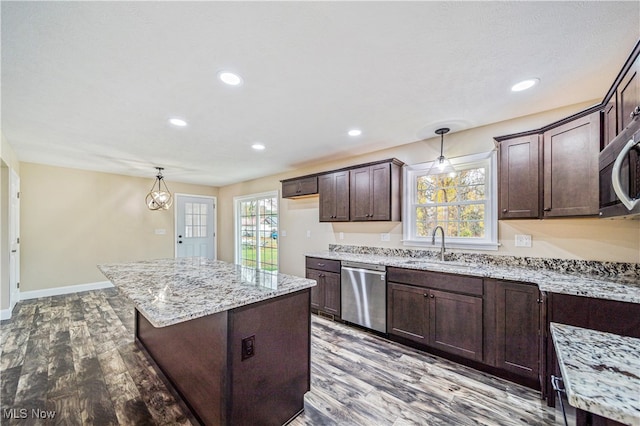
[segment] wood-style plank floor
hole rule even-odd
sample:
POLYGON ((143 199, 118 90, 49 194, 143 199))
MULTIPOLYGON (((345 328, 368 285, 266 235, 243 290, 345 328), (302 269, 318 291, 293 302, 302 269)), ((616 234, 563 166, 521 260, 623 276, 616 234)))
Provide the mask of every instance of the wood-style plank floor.
MULTIPOLYGON (((1 424, 38 425, 189 425, 195 422, 183 403, 169 389, 133 341, 134 323, 133 308, 114 288, 20 302, 11 319, 0 324, 1 424), (55 414, 53 419, 37 418, 34 413, 44 416, 55 414)), ((291 422, 292 426, 316 425, 561 425, 563 420, 559 411, 547 408, 537 393, 526 388, 386 340, 360 330, 313 316, 312 329, 312 388, 305 398, 305 411, 291 422)))

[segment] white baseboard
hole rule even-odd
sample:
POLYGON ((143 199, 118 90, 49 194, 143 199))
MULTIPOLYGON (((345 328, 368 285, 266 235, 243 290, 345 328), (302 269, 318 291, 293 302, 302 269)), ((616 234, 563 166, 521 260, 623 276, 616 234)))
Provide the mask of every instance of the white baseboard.
POLYGON ((26 300, 68 294, 79 292, 94 290, 113 287, 113 284, 109 281, 99 282, 75 285, 59 287, 47 289, 28 291, 20 292, 20 300, 26 300))
POLYGON ((6 320, 10 319, 12 314, 12 310, 8 308, 6 309, 0 310, 0 320, 6 320))

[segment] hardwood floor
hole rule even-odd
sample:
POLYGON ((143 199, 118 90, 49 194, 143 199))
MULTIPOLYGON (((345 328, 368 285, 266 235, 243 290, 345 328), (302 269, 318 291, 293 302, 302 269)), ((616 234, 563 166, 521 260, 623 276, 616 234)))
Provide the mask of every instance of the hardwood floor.
MULTIPOLYGON (((12 319, 0 325, 1 347, 0 359, 2 424, 37 425, 187 425, 196 423, 180 399, 173 394, 133 341, 134 322, 132 306, 113 289, 108 289, 20 302, 12 319)), ((424 353, 407 348, 366 332, 313 316, 312 327, 312 390, 305 396, 305 411, 291 422, 292 426, 315 425, 508 425, 522 424, 549 425, 562 424, 561 414, 541 401, 538 393, 523 387, 424 353)))

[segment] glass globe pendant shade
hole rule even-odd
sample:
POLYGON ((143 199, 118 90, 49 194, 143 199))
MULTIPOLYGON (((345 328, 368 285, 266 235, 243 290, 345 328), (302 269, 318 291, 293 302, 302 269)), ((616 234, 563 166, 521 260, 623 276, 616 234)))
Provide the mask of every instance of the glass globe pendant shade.
POLYGON ((150 192, 147 195, 145 200, 148 208, 151 210, 168 210, 172 204, 173 198, 166 184, 163 179, 162 172, 163 168, 159 167, 155 167, 158 169, 158 174, 150 192))
POLYGON ((448 133, 450 129, 448 128, 441 128, 434 131, 441 136, 441 150, 440 155, 437 159, 433 161, 432 165, 426 174, 431 175, 446 174, 451 175, 456 173, 455 169, 451 163, 443 154, 443 142, 444 134, 448 133))

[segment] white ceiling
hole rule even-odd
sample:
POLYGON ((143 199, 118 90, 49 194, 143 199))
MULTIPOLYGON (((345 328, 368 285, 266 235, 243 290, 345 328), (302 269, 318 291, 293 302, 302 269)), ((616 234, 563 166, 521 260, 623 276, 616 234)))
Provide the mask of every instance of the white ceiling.
POLYGON ((319 161, 344 157, 433 137, 435 128, 447 126, 456 131, 603 97, 640 35, 640 2, 76 2, 2 2, 2 132, 22 161, 140 176, 154 176, 154 166, 164 166, 166 179, 219 186, 290 170, 319 161), (224 86, 215 76, 222 69, 238 72, 245 81, 241 87, 224 86), (529 92, 510 93, 511 85, 527 77, 540 77, 541 83, 529 92), (166 120, 175 115, 189 121, 186 128, 173 128, 166 120), (346 132, 354 126, 363 130, 361 137, 349 137, 346 132), (257 140, 268 147, 260 153, 249 148, 257 140))

